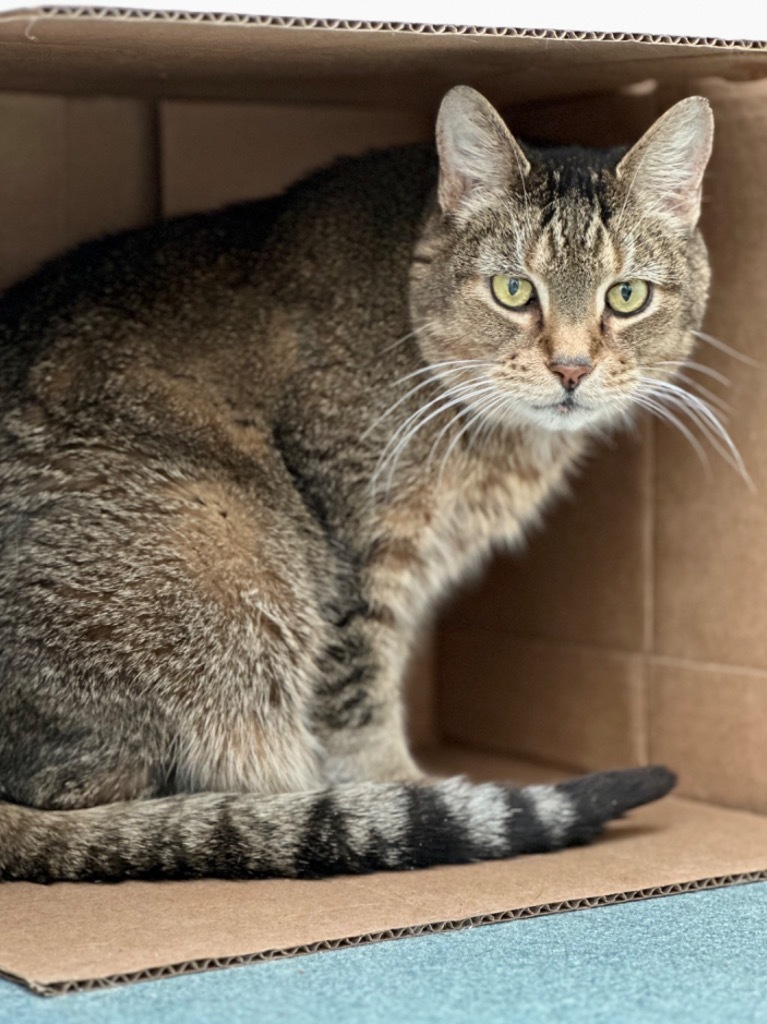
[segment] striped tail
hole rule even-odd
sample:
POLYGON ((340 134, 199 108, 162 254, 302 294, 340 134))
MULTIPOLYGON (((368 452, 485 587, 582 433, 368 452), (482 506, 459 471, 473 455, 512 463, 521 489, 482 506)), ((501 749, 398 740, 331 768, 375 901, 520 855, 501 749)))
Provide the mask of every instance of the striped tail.
POLYGON ((311 878, 507 858, 588 842, 611 820, 638 806, 664 796, 676 784, 674 774, 661 766, 592 774, 556 785, 517 788, 491 783, 473 785, 461 777, 424 785, 412 783, 356 784, 314 792, 268 796, 199 794, 65 811, 44 811, 0 802, 0 879, 38 882, 202 877, 241 878, 281 877, 311 878))

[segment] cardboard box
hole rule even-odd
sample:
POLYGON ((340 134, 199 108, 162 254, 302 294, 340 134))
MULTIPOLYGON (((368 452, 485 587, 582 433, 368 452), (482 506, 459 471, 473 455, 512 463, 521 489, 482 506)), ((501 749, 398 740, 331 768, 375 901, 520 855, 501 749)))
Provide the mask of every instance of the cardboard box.
MULTIPOLYGON (((753 494, 711 448, 708 472, 681 436, 651 422, 603 447, 523 556, 497 561, 486 578, 449 607, 413 673, 411 730, 435 769, 525 781, 556 777, 559 772, 664 760, 681 774, 678 796, 634 814, 594 846, 510 862, 318 882, 204 882, 37 886, 23 883, 0 885, 0 972, 42 993, 60 992, 718 885, 767 878, 767 767, 762 759, 767 717, 767 430, 765 365, 739 361, 712 343, 700 345, 701 381, 732 404, 730 430, 757 488, 753 494)), ((717 123, 715 154, 706 180, 704 230, 713 256, 714 282, 706 330, 752 360, 763 360, 767 261, 767 45, 756 42, 425 25, 352 23, 256 16, 47 8, 0 14, 0 287, 82 238, 241 198, 267 194, 334 155, 430 136, 437 103, 449 85, 468 82, 506 110, 517 133, 588 143, 631 142, 672 101, 693 92, 711 98, 717 123)))

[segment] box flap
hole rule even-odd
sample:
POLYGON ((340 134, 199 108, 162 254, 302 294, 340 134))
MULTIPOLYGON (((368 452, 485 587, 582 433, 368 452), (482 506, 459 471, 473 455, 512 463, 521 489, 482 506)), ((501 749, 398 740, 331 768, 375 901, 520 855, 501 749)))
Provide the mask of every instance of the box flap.
MULTIPOLYGON (((510 7, 495 0, 474 0, 474 2, 452 3, 449 10, 453 24, 540 31, 544 27, 582 33, 649 35, 731 41, 764 39, 764 20, 757 6, 696 5, 671 5, 660 0, 646 0, 642 5, 606 5, 600 0, 581 0, 576 7, 561 0, 538 0, 535 5, 510 7)), ((438 26, 444 22, 446 9, 441 0, 269 0, 268 12, 271 17, 420 24, 438 26)), ((137 0, 121 0, 119 10, 179 12, 186 14, 228 14, 251 17, 267 13, 256 0, 137 0)), ((84 5, 72 1, 44 7, 46 11, 83 10, 84 5)), ((19 9, 18 0, 0 0, 0 11, 19 9)))
POLYGON ((447 88, 457 82, 472 84, 499 104, 616 89, 648 78, 667 82, 706 76, 743 79, 763 76, 767 71, 765 44, 682 37, 407 23, 307 19, 266 15, 221 14, 93 8, 46 7, 0 13, 0 89, 219 99, 306 100, 324 102, 433 108, 447 88))

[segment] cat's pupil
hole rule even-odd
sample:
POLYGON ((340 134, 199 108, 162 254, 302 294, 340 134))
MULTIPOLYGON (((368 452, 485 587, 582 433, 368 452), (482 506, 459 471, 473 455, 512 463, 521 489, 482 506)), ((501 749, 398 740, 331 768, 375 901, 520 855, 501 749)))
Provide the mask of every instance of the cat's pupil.
POLYGON ((520 286, 520 283, 518 279, 509 279, 508 286, 508 290, 511 296, 515 296, 519 290, 520 286))
POLYGON ((621 287, 621 291, 620 293, 622 298, 625 303, 629 303, 632 293, 633 289, 629 283, 623 283, 621 287))

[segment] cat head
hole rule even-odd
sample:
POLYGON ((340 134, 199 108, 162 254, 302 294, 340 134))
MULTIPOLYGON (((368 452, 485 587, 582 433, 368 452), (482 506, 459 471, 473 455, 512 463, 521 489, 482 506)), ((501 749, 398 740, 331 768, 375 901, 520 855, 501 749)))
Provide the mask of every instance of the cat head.
POLYGON ((575 147, 540 149, 517 142, 493 107, 475 90, 460 85, 447 93, 439 113, 436 133, 440 167, 437 202, 415 251, 411 284, 411 314, 423 354, 443 381, 463 402, 494 419, 563 431, 598 427, 626 416, 638 404, 650 407, 691 349, 704 312, 709 280, 707 253, 698 228, 702 179, 712 146, 713 119, 706 99, 686 98, 666 112, 630 150, 592 150, 575 147))

